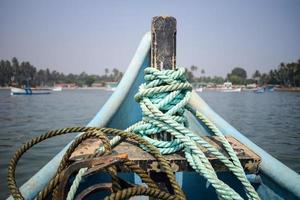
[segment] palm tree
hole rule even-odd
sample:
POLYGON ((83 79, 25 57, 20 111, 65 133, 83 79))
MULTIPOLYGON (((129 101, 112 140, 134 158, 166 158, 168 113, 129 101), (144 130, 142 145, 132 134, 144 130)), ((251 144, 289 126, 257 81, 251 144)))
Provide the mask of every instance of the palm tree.
POLYGON ((203 69, 201 69, 201 74, 204 75, 205 74, 205 70, 203 69))
POLYGON ((252 77, 256 82, 257 84, 261 78, 261 72, 260 74, 259 70, 256 70, 252 76, 252 77))
POLYGON ((105 68, 105 75, 106 77, 109 72, 109 69, 107 68, 105 68))
POLYGON ((119 70, 115 68, 113 68, 113 73, 114 81, 117 81, 119 73, 119 70))
POLYGON ((198 67, 194 65, 192 65, 191 68, 190 68, 192 72, 196 72, 198 69, 198 67))

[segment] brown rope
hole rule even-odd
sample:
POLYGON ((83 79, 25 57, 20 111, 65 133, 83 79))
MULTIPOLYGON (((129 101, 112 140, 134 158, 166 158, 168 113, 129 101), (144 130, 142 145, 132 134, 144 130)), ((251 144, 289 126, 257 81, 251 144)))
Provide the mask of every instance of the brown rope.
MULTIPOLYGON (((9 188, 14 199, 24 199, 15 181, 15 171, 17 163, 23 154, 29 149, 36 144, 49 138, 60 135, 77 132, 85 132, 77 138, 74 141, 69 147, 62 159, 56 173, 45 188, 37 195, 37 200, 45 199, 51 191, 53 199, 56 199, 58 192, 58 187, 62 174, 62 172, 68 165, 69 158, 76 147, 88 138, 97 138, 101 140, 105 150, 104 154, 107 154, 111 152, 111 147, 108 139, 106 135, 117 135, 125 139, 131 139, 138 144, 143 146, 151 155, 157 159, 160 165, 161 171, 165 172, 171 184, 171 186, 174 191, 175 195, 160 190, 154 181, 150 178, 148 174, 132 161, 126 160, 122 163, 132 171, 139 175, 144 183, 146 183, 147 187, 138 186, 122 189, 118 182, 117 171, 115 166, 108 167, 105 171, 108 171, 112 178, 113 188, 114 193, 105 199, 126 199, 133 196, 140 195, 145 195, 161 199, 185 199, 184 193, 176 181, 175 177, 168 161, 160 154, 159 150, 141 137, 137 135, 115 129, 107 128, 81 127, 70 127, 72 128, 67 128, 50 131, 44 134, 34 138, 25 144, 21 146, 21 148, 17 150, 15 154, 9 163, 7 179, 9 188)), ((96 153, 91 156, 92 157, 102 156, 102 154, 96 153)))

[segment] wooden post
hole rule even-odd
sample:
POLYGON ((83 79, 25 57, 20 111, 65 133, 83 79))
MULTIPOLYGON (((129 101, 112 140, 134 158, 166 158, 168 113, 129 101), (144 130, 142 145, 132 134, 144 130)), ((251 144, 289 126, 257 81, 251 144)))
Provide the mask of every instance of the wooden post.
MULTIPOLYGON (((160 70, 173 69, 173 71, 176 67, 176 43, 177 23, 175 18, 170 16, 157 16, 153 17, 151 27, 152 40, 151 45, 151 66, 160 70)), ((171 134, 161 133, 152 137, 155 139, 160 139, 165 141, 169 141, 175 138, 171 134)))
MULTIPOLYGON (((151 28, 152 39, 151 48, 151 66, 160 70, 173 69, 173 71, 176 67, 176 19, 170 16, 163 17, 165 16, 158 16, 153 18, 151 28)), ((162 172, 158 173, 154 171, 149 171, 150 177, 158 184, 160 188, 164 188, 168 190, 172 195, 174 192, 169 184, 165 181, 168 180, 166 173, 162 172)), ((158 135, 156 135, 152 138, 157 139, 165 140, 163 141, 174 139, 171 135, 166 133, 162 133, 158 135)))
POLYGON ((175 69, 176 65, 176 34, 177 30, 176 25, 176 20, 174 17, 168 16, 156 16, 158 17, 153 17, 151 29, 152 34, 151 53, 151 66, 153 67, 161 70, 166 69, 175 69))

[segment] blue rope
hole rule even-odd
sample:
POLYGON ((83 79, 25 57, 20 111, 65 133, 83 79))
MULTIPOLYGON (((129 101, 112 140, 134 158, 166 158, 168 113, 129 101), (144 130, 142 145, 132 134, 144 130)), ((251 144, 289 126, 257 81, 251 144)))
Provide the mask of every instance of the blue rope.
MULTIPOLYGON (((244 187, 248 199, 260 199, 257 193, 247 179, 239 160, 231 146, 219 129, 202 114, 188 104, 190 98, 192 87, 187 81, 185 75, 185 71, 182 67, 175 70, 167 70, 161 71, 150 67, 145 69, 145 83, 141 85, 138 92, 135 96, 136 101, 140 104, 143 114, 143 119, 125 130, 132 132, 141 136, 159 149, 162 154, 170 154, 183 149, 186 158, 192 168, 201 175, 205 177, 207 180, 215 189, 219 199, 243 199, 240 195, 230 187, 217 177, 216 173, 209 161, 201 149, 205 148, 213 155, 221 161, 240 181, 244 187), (196 134, 187 128, 188 124, 184 113, 187 109, 206 125, 211 131, 221 142, 230 157, 228 158, 212 145, 196 134), (166 141, 156 138, 165 134, 170 134, 175 138, 170 141, 166 141)), ((78 187, 82 176, 87 169, 81 169, 77 175, 69 192, 67 199, 72 200, 78 187)), ((116 137, 111 140, 111 146, 116 145, 120 139, 116 137)), ((98 152, 104 152, 103 147, 99 147, 98 152)))

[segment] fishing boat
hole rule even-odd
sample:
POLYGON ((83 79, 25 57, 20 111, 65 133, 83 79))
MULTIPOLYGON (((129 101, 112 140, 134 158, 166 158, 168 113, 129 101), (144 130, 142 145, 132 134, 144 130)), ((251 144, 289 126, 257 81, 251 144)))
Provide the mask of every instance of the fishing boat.
POLYGON ((268 92, 274 92, 274 90, 275 86, 271 85, 269 85, 264 89, 268 92))
POLYGON ((105 86, 106 91, 110 91, 111 92, 115 91, 118 85, 118 82, 105 82, 106 88, 105 86))
POLYGON ((261 88, 257 88, 257 89, 253 91, 256 93, 264 93, 265 92, 265 88, 263 87, 259 87, 261 88))
POLYGON ((221 92, 241 92, 241 88, 223 88, 225 89, 221 89, 221 92))
POLYGON ((58 92, 62 91, 62 87, 56 87, 52 88, 52 91, 58 92))
POLYGON ((223 86, 223 87, 216 89, 222 92, 241 92, 241 88, 234 88, 232 87, 232 83, 228 81, 224 83, 223 86))
POLYGON ((112 92, 116 91, 116 87, 105 87, 105 90, 111 92, 112 92))
POLYGON ((40 95, 49 94, 52 92, 48 89, 40 89, 32 88, 28 87, 23 89, 24 88, 20 88, 12 87, 10 88, 11 90, 11 95, 40 95))
MULTIPOLYGON (((300 175, 286 166, 254 143, 236 129, 210 108, 208 104, 193 90, 190 94, 189 105, 198 110, 199 114, 205 118, 205 120, 199 120, 190 112, 184 112, 188 122, 188 128, 200 137, 205 137, 209 140, 214 140, 212 131, 204 124, 210 120, 211 125, 222 132, 235 148, 240 148, 241 154, 239 158, 246 172, 248 180, 254 188, 260 199, 300 199, 300 175)), ((153 49, 153 45, 157 45, 158 33, 155 39, 149 31, 142 39, 122 79, 114 92, 105 104, 95 116, 87 125, 87 127, 109 127, 123 130, 135 123, 143 119, 141 109, 134 99, 139 90, 139 86, 144 83, 144 70, 150 66, 155 66, 160 60, 153 61, 153 57, 157 56, 155 50, 160 48, 153 49)), ((216 191, 203 175, 191 170, 191 166, 187 164, 186 160, 180 155, 170 155, 169 159, 177 181, 187 199, 217 199, 221 196, 216 195, 216 191)), ((60 161, 70 144, 59 153, 33 176, 20 188, 21 192, 25 199, 34 199, 39 192, 47 185, 55 173, 60 161)), ((221 165, 219 161, 210 160, 212 165, 215 167, 218 177, 237 192, 242 198, 247 199, 241 184, 231 171, 221 165)), ((114 151, 126 151, 141 163, 155 171, 157 170, 157 162, 148 163, 152 158, 148 156, 144 153, 139 156, 139 151, 127 146, 123 146, 114 151)), ((81 185, 76 194, 81 194, 84 189, 96 183, 100 176, 95 173, 81 181, 81 185)), ((124 173, 120 175, 124 180, 138 184, 142 181, 133 173, 124 173)), ((159 173, 155 175, 158 183, 163 177, 163 173, 159 173)), ((87 144, 83 149, 93 145, 87 144)), ((217 139, 214 145, 219 145, 217 139)), ((100 185, 102 188, 110 185, 100 185)), ((89 192, 94 190, 90 187, 89 192)), ((168 42, 162 44, 173 44, 168 42)), ((145 196, 140 199, 147 199, 145 196)), ((91 195, 88 199, 93 199, 91 195)), ((128 182, 122 182, 126 185, 128 182)), ((167 20, 164 16, 162 19, 167 20)), ((173 58, 170 62, 174 62, 173 58)))
POLYGON ((199 88, 195 88, 195 91, 198 92, 203 92, 203 88, 201 87, 199 88))
POLYGON ((244 92, 248 92, 252 91, 252 92, 256 90, 258 89, 256 88, 258 88, 256 83, 252 84, 247 84, 246 87, 242 88, 243 93, 244 92))

